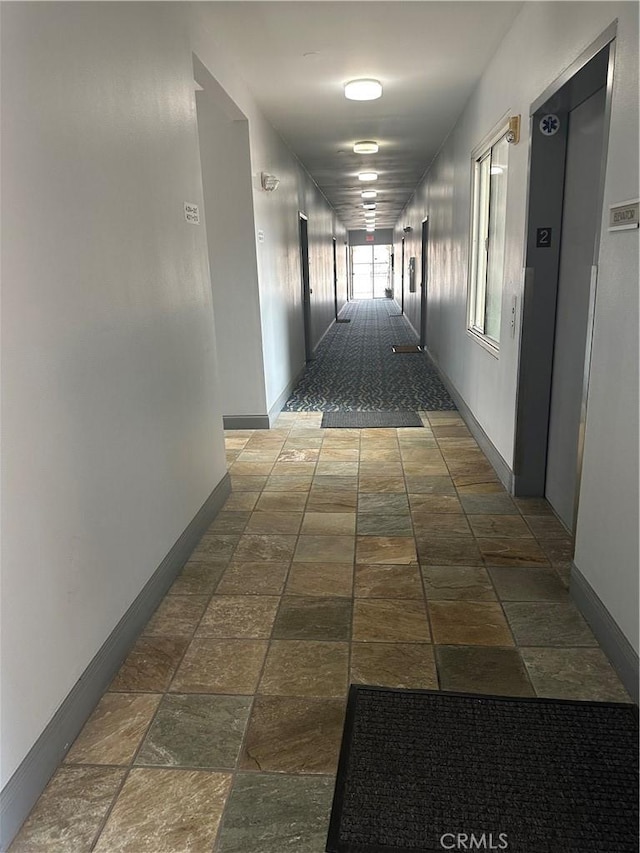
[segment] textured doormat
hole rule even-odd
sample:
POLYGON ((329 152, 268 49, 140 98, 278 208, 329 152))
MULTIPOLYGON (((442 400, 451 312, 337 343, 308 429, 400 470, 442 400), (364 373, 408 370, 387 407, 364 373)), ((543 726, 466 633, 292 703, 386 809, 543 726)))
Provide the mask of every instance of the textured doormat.
POLYGON ((336 321, 336 323, 349 323, 351 322, 351 318, 337 318, 336 321))
POLYGON ((528 853, 638 853, 638 712, 634 705, 542 699, 522 699, 418 690, 414 691, 352 686, 350 690, 326 851, 333 853, 411 853, 450 850, 500 850, 528 853))
POLYGON ((418 345, 392 345, 392 349, 394 354, 413 353, 422 353, 422 348, 418 345))
POLYGON ((418 413, 403 411, 340 411, 338 412, 324 412, 321 424, 321 428, 351 428, 355 429, 374 428, 419 427, 424 427, 418 413))

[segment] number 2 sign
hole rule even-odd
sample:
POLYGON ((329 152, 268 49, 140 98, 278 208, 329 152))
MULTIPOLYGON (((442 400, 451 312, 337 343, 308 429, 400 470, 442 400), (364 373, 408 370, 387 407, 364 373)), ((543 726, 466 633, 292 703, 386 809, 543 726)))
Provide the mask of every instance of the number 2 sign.
POLYGON ((536 248, 547 248, 551 247, 552 233, 552 229, 548 227, 544 227, 536 229, 536 248))

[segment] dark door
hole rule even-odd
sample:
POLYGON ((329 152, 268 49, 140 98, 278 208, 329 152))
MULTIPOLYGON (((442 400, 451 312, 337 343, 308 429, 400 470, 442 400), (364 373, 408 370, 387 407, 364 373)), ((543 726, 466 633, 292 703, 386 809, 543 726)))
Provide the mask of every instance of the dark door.
POLYGON ((303 316, 305 347, 305 357, 307 361, 311 360, 313 356, 311 338, 311 295, 309 267, 308 230, 308 221, 306 216, 300 213, 300 243, 301 265, 302 296, 303 298, 303 316))
POLYGON ((334 293, 334 310, 335 320, 338 321, 338 281, 337 258, 337 242, 335 236, 332 241, 333 243, 333 271, 334 293))
POLYGON ((427 260, 428 238, 428 219, 425 219, 422 224, 421 264, 421 281, 420 286, 421 296, 420 319, 420 346, 424 348, 426 344, 427 303, 427 260))
POLYGON ((404 303, 405 281, 405 239, 406 238, 402 237, 401 244, 401 313, 405 314, 404 313, 404 303))

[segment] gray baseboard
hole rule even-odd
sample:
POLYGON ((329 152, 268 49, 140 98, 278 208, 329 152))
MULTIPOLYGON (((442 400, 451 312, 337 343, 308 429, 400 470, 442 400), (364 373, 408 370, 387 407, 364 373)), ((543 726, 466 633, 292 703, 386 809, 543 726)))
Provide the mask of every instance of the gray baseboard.
POLYGON ((95 656, 0 794, 0 850, 5 851, 106 689, 144 627, 188 559, 195 546, 219 511, 231 490, 229 474, 225 475, 166 556, 95 656))
POLYGON ((640 694, 639 675, 639 657, 597 594, 576 566, 571 566, 570 586, 570 594, 592 629, 596 637, 634 702, 638 703, 640 694))
POLYGON ((275 421, 280 413, 283 407, 289 398, 292 392, 302 377, 306 369, 306 364, 303 364, 301 368, 290 382, 286 386, 269 410, 269 421, 271 426, 273 426, 275 421))
POLYGON ((266 429, 270 429, 270 418, 266 413, 261 415, 251 415, 223 416, 223 426, 225 430, 266 429))
POLYGON ((442 381, 457 407, 459 412, 479 446, 485 454, 506 489, 513 495, 514 483, 514 475, 512 471, 474 416, 471 410, 446 374, 427 350, 428 354, 442 381))

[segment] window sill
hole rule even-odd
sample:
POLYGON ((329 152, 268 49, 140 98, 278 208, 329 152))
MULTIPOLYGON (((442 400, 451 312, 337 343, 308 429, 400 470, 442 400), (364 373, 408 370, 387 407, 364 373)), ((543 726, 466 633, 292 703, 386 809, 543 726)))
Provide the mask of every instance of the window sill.
POLYGON ((467 328, 467 335, 495 358, 499 360, 499 345, 485 336, 478 333, 471 329, 467 328))

